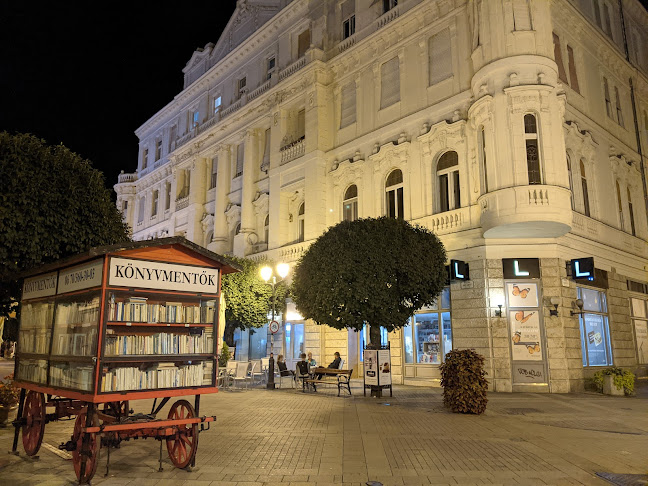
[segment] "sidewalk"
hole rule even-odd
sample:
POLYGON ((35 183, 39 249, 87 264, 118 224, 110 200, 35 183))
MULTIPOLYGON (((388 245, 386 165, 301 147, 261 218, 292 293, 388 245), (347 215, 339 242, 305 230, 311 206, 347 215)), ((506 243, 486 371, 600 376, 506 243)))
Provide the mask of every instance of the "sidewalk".
MULTIPOLYGON (((459 484, 552 485, 611 485, 595 473, 648 474, 648 380, 639 380, 637 397, 615 398, 593 393, 563 395, 491 393, 486 413, 481 416, 455 415, 442 407, 442 389, 395 386, 393 398, 371 399, 362 395, 361 382, 356 380, 352 397, 336 397, 337 389, 305 394, 299 389, 266 390, 262 388, 220 393, 202 397, 201 414, 217 414, 218 420, 211 430, 201 434, 196 467, 191 473, 173 468, 163 447, 164 472, 158 472, 159 443, 152 439, 124 442, 120 449, 112 450, 110 477, 104 477, 106 461, 104 449, 92 485, 221 485, 254 486, 281 484, 325 486, 330 484, 363 485, 372 480, 387 485, 459 484)), ((43 447, 38 460, 26 459, 19 445, 20 456, 0 455, 0 483, 16 485, 75 485, 72 463, 43 447)), ((44 443, 55 446, 69 439, 74 421, 47 424, 44 443)), ((0 449, 11 450, 12 428, 0 430, 0 449)), ((135 411, 150 412, 150 401, 130 402, 135 411)), ((159 416, 166 417, 168 406, 159 416)))

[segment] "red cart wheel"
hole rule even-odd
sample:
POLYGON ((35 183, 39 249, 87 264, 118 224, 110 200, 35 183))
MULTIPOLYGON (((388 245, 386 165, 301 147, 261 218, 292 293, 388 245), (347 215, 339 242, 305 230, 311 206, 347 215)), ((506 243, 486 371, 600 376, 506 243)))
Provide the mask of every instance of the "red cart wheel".
POLYGON ((29 391, 26 397, 23 410, 24 425, 22 427, 22 440, 25 453, 29 456, 33 456, 39 451, 43 438, 46 419, 46 409, 45 394, 33 391, 29 391))
MULTIPOLYGON (((178 468, 185 468, 190 464, 195 456, 197 445, 198 429, 196 424, 178 425, 176 433, 172 436, 166 438, 167 449, 172 463, 178 468)), ((169 412, 168 416, 168 420, 192 418, 196 416, 193 406, 187 400, 179 400, 174 403, 169 412)))
MULTIPOLYGON (((84 409, 77 417, 75 423, 72 440, 76 444, 76 448, 72 453, 72 459, 76 475, 80 484, 89 483, 96 471, 99 459, 98 455, 99 451, 99 441, 96 433, 83 433, 82 428, 86 426, 86 410, 84 409), (83 451, 83 440, 85 435, 89 436, 87 443, 87 449, 83 451), (85 466, 82 474, 81 472, 83 463, 85 466)), ((96 416, 93 419, 93 425, 98 426, 98 420, 96 416)))

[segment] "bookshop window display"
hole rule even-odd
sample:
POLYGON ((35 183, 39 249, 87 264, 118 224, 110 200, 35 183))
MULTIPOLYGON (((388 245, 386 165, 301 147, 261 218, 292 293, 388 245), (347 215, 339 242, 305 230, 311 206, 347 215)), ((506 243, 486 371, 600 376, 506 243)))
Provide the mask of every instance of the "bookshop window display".
POLYGON ((405 363, 429 365, 440 365, 444 358, 445 354, 452 350, 452 335, 450 305, 450 290, 447 286, 432 307, 423 309, 415 314, 408 325, 403 328, 403 336, 405 352, 405 363))
POLYGON ((583 301, 583 314, 579 316, 579 321, 580 325, 583 366, 608 366, 612 365, 612 356, 609 329, 609 322, 607 305, 605 293, 596 289, 577 286, 578 298, 583 301))

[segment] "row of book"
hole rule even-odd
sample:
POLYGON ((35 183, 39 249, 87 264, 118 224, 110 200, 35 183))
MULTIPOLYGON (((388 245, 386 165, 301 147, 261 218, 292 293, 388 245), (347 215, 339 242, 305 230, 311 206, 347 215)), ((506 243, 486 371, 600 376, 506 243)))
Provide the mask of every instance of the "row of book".
POLYGON ((128 301, 111 303, 109 307, 109 320, 120 322, 171 323, 210 323, 214 321, 215 309, 213 305, 202 306, 192 305, 186 305, 177 302, 155 303, 147 303, 145 298, 137 298, 133 297, 128 301))
POLYGON ((25 329, 21 327, 19 335, 18 350, 22 353, 49 354, 51 329, 25 329))
POLYGON ((88 391, 93 391, 93 367, 88 365, 82 365, 63 363, 52 363, 50 366, 50 385, 56 387, 60 387, 88 391))
POLYGON ((57 355, 93 356, 96 354, 97 344, 97 331, 96 326, 86 329, 78 329, 86 332, 77 332, 62 334, 55 333, 52 354, 57 355))
POLYGON ((51 327, 54 313, 54 302, 41 302, 39 303, 35 303, 23 304, 21 311, 21 319, 20 326, 21 332, 26 329, 43 330, 51 327))
POLYGON ((90 323, 95 324, 98 322, 100 310, 100 300, 99 296, 87 301, 64 303, 58 303, 56 309, 56 323, 64 325, 74 323, 90 323))
POLYGON ((138 355, 181 354, 196 354, 213 353, 213 331, 210 329, 206 329, 199 334, 189 334, 157 333, 149 335, 116 335, 113 330, 109 329, 106 337, 105 350, 105 356, 138 355), (114 334, 109 334, 112 330, 114 334))
POLYGON ((202 386, 204 372, 202 363, 177 366, 172 363, 160 363, 143 370, 138 367, 121 367, 105 372, 102 380, 101 391, 105 392, 161 389, 164 388, 177 388, 197 386, 202 386))
POLYGON ((43 360, 21 360, 18 361, 17 373, 16 378, 21 380, 25 380, 30 382, 46 384, 47 380, 47 361, 43 360))

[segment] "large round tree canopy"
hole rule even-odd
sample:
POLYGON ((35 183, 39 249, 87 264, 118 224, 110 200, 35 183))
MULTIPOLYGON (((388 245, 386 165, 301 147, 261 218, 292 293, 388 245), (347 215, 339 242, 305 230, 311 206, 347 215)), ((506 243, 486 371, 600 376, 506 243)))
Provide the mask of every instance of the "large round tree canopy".
POLYGON ((294 273, 293 286, 293 297, 299 311, 304 317, 337 329, 350 328, 360 332, 365 324, 384 327, 390 332, 406 325, 413 312, 424 306, 432 304, 448 281, 445 266, 446 256, 444 246, 432 232, 423 227, 413 226, 404 220, 383 217, 362 219, 351 222, 344 221, 332 227, 315 241, 303 255, 294 273))

